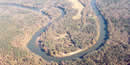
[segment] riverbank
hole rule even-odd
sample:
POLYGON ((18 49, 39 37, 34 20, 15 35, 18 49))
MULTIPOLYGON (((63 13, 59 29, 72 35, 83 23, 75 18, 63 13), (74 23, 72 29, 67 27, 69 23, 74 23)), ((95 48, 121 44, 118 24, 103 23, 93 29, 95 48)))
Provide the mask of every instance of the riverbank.
MULTIPOLYGON (((94 39, 90 43, 86 42, 86 44, 88 44, 88 45, 86 45, 86 47, 81 49, 79 48, 77 50, 74 50, 72 52, 70 51, 70 52, 66 52, 66 53, 64 53, 65 51, 58 51, 54 49, 53 50, 50 50, 50 49, 52 46, 55 46, 53 44, 55 44, 58 43, 59 41, 55 41, 56 43, 54 43, 54 41, 51 44, 52 45, 51 47, 46 47, 46 45, 44 44, 44 42, 43 42, 45 39, 48 38, 48 40, 52 41, 53 40, 52 38, 54 37, 54 40, 60 40, 60 39, 65 39, 67 35, 67 33, 57 34, 55 33, 55 31, 54 31, 55 29, 53 30, 53 33, 49 34, 50 32, 52 32, 51 30, 48 29, 47 31, 49 32, 45 32, 46 34, 43 34, 40 40, 41 41, 40 44, 41 44, 41 47, 42 49, 45 50, 45 53, 49 54, 50 56, 53 56, 53 57, 66 57, 66 56, 70 56, 81 52, 86 50, 87 51, 88 48, 91 48, 92 46, 95 45, 99 39, 100 36, 100 22, 99 22, 99 19, 96 17, 96 15, 94 14, 94 12, 89 13, 89 15, 92 15, 92 16, 84 16, 84 14, 82 14, 82 17, 89 17, 91 19, 95 21, 92 21, 93 23, 95 23, 96 32, 97 32, 96 35, 94 36, 94 39), (43 37, 43 36, 48 36, 48 37, 43 37), (42 38, 45 38, 42 40, 42 38), (55 33, 54 35, 53 33, 55 33), (54 36, 56 34, 56 36, 54 36), (51 38, 49 39, 49 37, 51 38), (43 44, 41 44, 42 42, 43 44), (48 34, 48 35, 45 35, 48 34), (53 54, 53 53, 55 53, 53 54), (51 37, 50 36, 51 36, 51 37)), ((92 8, 90 4, 87 4, 86 6, 84 6, 84 8, 82 9, 83 10, 83 12, 87 10, 87 8, 89 6, 90 8, 92 8), (86 10, 84 10, 85 8, 86 10)), ((87 25, 94 25, 94 24, 90 24, 91 22, 88 23, 83 23, 87 25)), ((91 1, 88 1, 88 3, 91 3, 91 1)), ((57 22, 57 24, 61 25, 57 22)), ((73 33, 71 33, 71 36, 73 33)), ((65 44, 67 45, 67 42, 65 44)), ((67 22, 66 20, 65 22, 67 22)), ((83 34, 85 34, 84 32, 83 34)), ((82 43, 80 45, 82 45, 82 43)), ((88 13, 88 12, 85 12, 88 13)), ((63 41, 63 42, 65 42, 63 41)), ((49 43, 48 44, 49 45, 49 43)), ((80 3, 80 2, 79 3, 80 3)), ((73 6, 72 6, 73 7, 73 6)), ((73 17, 72 18, 73 18, 73 17)), ((62 22, 62 21, 61 21, 62 22)), ((65 25, 65 24, 64 24, 65 25)), ((51 27, 50 27, 51 28, 51 27)), ((54 27, 55 28, 55 27, 54 27)), ((38 42, 39 43, 39 42, 38 42)), ((62 42, 61 43, 62 43, 62 42)), ((69 43, 69 42, 68 42, 69 43)), ((68 48, 69 48, 69 47, 68 48)))
POLYGON ((104 22, 106 22, 104 18, 102 16, 98 9, 97 9, 95 4, 97 4, 95 2, 97 1, 95 0, 90 1, 93 3, 91 4, 93 9, 96 14, 99 14, 97 16, 100 22, 100 34, 103 34, 98 37, 100 37, 96 44, 92 47, 86 51, 81 52, 73 55, 71 56, 60 58, 48 56, 47 54, 40 50, 40 48, 36 48, 35 45, 35 43, 34 43, 39 34, 43 32, 41 31, 44 30, 45 32, 46 28, 46 27, 42 29, 41 29, 37 32, 36 32, 34 36, 33 34, 32 40, 29 42, 28 47, 31 51, 41 56, 48 61, 52 61, 59 62, 64 60, 68 60, 81 57, 86 54, 88 54, 88 53, 100 48, 100 47, 104 45, 106 43, 104 41, 106 37, 105 37, 107 33, 105 31, 107 30, 105 25, 104 22))

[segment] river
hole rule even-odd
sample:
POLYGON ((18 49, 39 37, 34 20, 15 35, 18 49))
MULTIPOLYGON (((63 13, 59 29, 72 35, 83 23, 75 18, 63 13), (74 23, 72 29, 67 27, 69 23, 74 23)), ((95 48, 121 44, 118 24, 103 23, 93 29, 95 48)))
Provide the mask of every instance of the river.
MULTIPOLYGON (((91 3, 91 7, 92 5, 93 10, 98 18, 99 18, 100 22, 99 21, 100 25, 100 37, 96 44, 92 47, 85 51, 83 51, 79 53, 69 56, 61 58, 53 57, 50 56, 45 53, 46 52, 41 51, 41 49, 40 48, 35 46, 35 42, 37 38, 38 36, 39 38, 39 35, 43 32, 45 32, 47 28, 49 25, 48 25, 45 27, 44 27, 34 34, 28 45, 28 48, 34 53, 40 56, 44 59, 48 61, 53 61, 58 62, 66 60, 72 60, 78 58, 80 58, 85 55, 95 50, 97 50, 102 47, 105 43, 105 42, 108 38, 107 23, 107 22, 104 17, 99 10, 96 5, 96 0, 92 0, 91 3)), ((53 23, 52 21, 51 23, 53 23)))
MULTIPOLYGON (((52 57, 48 55, 44 52, 42 51, 40 47, 36 46, 36 43, 35 43, 37 39, 42 33, 46 31, 49 26, 54 22, 55 22, 64 16, 66 13, 64 10, 64 8, 58 7, 62 12, 62 15, 54 21, 49 22, 46 26, 37 31, 32 37, 32 38, 29 42, 27 46, 31 52, 32 52, 40 56, 44 59, 48 61, 53 61, 58 62, 66 60, 72 60, 77 58, 81 58, 85 55, 95 50, 97 50, 102 47, 105 43, 105 42, 108 38, 107 23, 107 22, 104 17, 99 10, 96 5, 96 0, 92 0, 91 3, 91 7, 92 5, 93 10, 100 21, 99 24, 100 22, 100 37, 96 44, 87 50, 81 52, 73 55, 61 58, 53 57, 52 57)), ((13 3, 0 3, 0 5, 17 6, 15 7, 17 7, 29 9, 33 11, 35 11, 44 15, 46 15, 48 14, 43 11, 39 11, 41 10, 38 8, 25 6, 13 3)))

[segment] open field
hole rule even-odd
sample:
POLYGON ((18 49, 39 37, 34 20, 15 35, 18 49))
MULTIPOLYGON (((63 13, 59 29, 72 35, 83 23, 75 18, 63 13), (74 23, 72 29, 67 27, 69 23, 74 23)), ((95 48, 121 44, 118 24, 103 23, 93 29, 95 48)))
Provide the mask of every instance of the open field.
POLYGON ((80 0, 69 0, 72 4, 72 8, 76 9, 78 11, 76 15, 71 18, 75 19, 80 19, 82 15, 81 14, 82 11, 84 7, 79 1, 80 0))

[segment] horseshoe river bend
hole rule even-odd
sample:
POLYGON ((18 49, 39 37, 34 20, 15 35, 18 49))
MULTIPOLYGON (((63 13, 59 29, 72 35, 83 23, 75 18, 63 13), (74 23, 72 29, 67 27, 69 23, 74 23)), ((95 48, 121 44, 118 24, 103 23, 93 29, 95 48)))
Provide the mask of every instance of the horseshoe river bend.
MULTIPOLYGON (((80 58, 85 55, 95 50, 97 50, 103 46, 104 46, 105 42, 108 38, 107 23, 107 22, 104 17, 99 10, 96 5, 96 0, 91 0, 91 5, 93 9, 94 13, 95 13, 99 20, 100 26, 100 35, 99 39, 95 45, 90 48, 86 50, 70 56, 58 58, 56 57, 52 57, 48 55, 44 52, 42 51, 40 47, 37 47, 35 43, 37 39, 42 33, 46 31, 49 26, 54 22, 55 22, 60 18, 62 17, 67 13, 63 10, 65 9, 60 8, 62 11, 62 15, 54 21, 50 22, 44 27, 39 30, 33 35, 31 40, 29 42, 27 46, 29 49, 31 51, 36 54, 40 56, 44 59, 48 61, 53 61, 58 62, 66 60, 70 60, 78 58, 80 58)), ((0 7, 2 5, 8 6, 12 6, 21 8, 25 8, 36 12, 40 13, 44 15, 46 15, 50 18, 52 18, 48 16, 44 11, 40 11, 40 10, 39 8, 31 7, 26 6, 14 3, 0 3, 0 7)))

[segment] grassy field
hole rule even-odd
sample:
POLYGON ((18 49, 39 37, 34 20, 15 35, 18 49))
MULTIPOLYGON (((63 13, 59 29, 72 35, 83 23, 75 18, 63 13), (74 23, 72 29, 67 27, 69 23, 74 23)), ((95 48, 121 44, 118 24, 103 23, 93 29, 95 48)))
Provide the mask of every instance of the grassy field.
MULTIPOLYGON (((8 6, 0 6, 0 14, 1 12, 0 17, 0 58, 2 58, 0 62, 0 64, 4 65, 4 64, 6 65, 11 64, 11 65, 15 64, 19 65, 24 63, 24 65, 28 65, 29 61, 31 62, 29 63, 33 63, 30 61, 35 60, 30 56, 34 55, 27 49, 27 46, 26 46, 29 41, 34 33, 40 28, 45 25, 46 25, 47 21, 46 23, 42 20, 47 17, 42 16, 39 14, 35 12, 28 10, 20 8, 8 6), (24 59, 27 58, 28 60, 28 62, 23 61, 23 59, 24 59), (44 22, 44 24, 42 23, 44 22)), ((34 57, 38 59, 40 58, 35 55, 34 57)))

